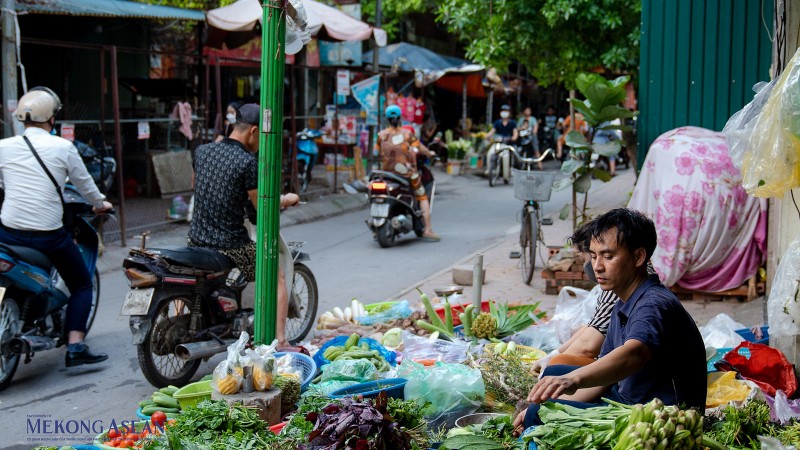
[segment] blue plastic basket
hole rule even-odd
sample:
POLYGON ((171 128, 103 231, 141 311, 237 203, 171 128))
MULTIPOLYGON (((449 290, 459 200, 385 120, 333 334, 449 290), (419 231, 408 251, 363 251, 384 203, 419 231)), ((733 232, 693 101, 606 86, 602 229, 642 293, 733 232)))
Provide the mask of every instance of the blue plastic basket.
POLYGON ((329 397, 334 398, 342 398, 360 395, 366 398, 373 398, 378 396, 382 392, 386 392, 387 397, 404 400, 404 388, 407 382, 406 378, 388 378, 386 379, 378 380, 364 383, 360 383, 352 386, 337 390, 330 394, 329 397))
POLYGON ((151 419, 151 416, 143 414, 142 409, 142 407, 139 407, 136 412, 136 416, 140 419, 147 420, 151 419))
MULTIPOLYGON (((350 336, 337 336, 324 344, 314 355, 314 360, 318 368, 330 363, 330 361, 323 356, 326 349, 331 346, 344 346, 349 337, 350 336)), ((377 350, 391 366, 396 366, 397 364, 396 360, 397 354, 393 351, 387 349, 377 341, 370 338, 363 337, 359 339, 359 345, 363 342, 367 343, 367 344, 371 350, 377 350)))
POLYGON ((292 357, 291 366, 301 371, 302 374, 301 379, 301 390, 306 390, 317 373, 317 366, 314 360, 305 354, 292 352, 276 352, 273 356, 277 359, 285 355, 288 355, 292 357))
POLYGON ((760 327, 762 334, 762 339, 756 339, 754 334, 752 333, 750 329, 745 329, 735 330, 740 335, 746 340, 750 342, 759 344, 768 345, 769 339, 769 327, 767 326, 760 327))
MULTIPOLYGON (((734 348, 718 348, 716 353, 707 363, 707 370, 709 373, 718 371, 714 365, 715 363, 719 361, 729 352, 734 348)), ((747 348, 740 348, 738 352, 739 354, 748 358, 750 357, 750 350, 747 348)))

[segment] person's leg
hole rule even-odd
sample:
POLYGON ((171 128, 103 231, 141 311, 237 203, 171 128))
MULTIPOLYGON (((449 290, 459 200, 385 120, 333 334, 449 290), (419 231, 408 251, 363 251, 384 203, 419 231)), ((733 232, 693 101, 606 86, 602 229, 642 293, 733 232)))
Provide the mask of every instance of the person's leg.
MULTIPOLYGON (((571 372, 581 367, 582 366, 564 365, 550 365, 542 372, 542 377, 549 376, 561 376, 571 372)), ((538 414, 540 406, 539 404, 532 404, 529 407, 525 416, 524 425, 525 428, 536 425, 541 425, 542 423, 538 414)), ((552 401, 580 408, 588 408, 602 405, 598 403, 573 401, 574 400, 551 399, 552 401)))
POLYGON ((614 156, 610 156, 609 159, 609 172, 612 177, 616 175, 616 157, 614 156))
POLYGON ((278 340, 279 346, 284 346, 288 345, 286 338, 286 325, 288 313, 288 295, 285 274, 283 270, 279 268, 278 273, 277 297, 276 326, 275 338, 278 340))

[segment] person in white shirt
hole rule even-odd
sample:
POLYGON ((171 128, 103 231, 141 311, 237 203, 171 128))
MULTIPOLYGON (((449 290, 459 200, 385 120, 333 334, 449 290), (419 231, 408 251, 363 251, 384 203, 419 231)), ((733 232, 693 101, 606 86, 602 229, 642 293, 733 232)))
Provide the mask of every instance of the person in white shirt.
POLYGON ((99 353, 91 353, 83 342, 92 299, 92 278, 70 233, 63 225, 63 207, 54 184, 34 155, 34 149, 52 176, 62 189, 68 179, 93 206, 96 213, 110 210, 112 206, 99 191, 84 165, 75 147, 70 141, 54 135, 56 115, 61 108, 60 98, 51 90, 42 86, 32 89, 20 98, 15 115, 25 126, 24 135, 0 140, 0 185, 6 193, 0 212, 0 242, 32 248, 44 254, 52 261, 71 293, 66 313, 67 351, 65 362, 67 367, 96 363, 106 360, 109 356, 99 353))

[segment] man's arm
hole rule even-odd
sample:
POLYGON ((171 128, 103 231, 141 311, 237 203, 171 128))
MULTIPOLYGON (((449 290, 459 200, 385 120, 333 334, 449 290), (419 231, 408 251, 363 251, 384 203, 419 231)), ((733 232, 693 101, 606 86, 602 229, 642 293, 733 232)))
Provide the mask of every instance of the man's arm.
MULTIPOLYGON (((284 208, 295 205, 299 202, 299 195, 292 193, 287 194, 280 196, 280 207, 284 208)), ((258 206, 258 189, 248 190, 248 196, 252 204, 257 210, 258 206)))
POLYGON ((109 203, 105 202, 105 196, 100 192, 85 166, 79 155, 77 149, 71 145, 67 152, 67 174, 70 181, 94 208, 100 211, 112 208, 109 203))
POLYGON ((527 400, 536 403, 542 403, 551 398, 556 399, 562 396, 575 394, 578 389, 606 386, 616 383, 642 369, 652 356, 648 347, 643 343, 634 339, 630 339, 622 345, 593 363, 562 376, 553 377, 549 376, 542 378, 536 385, 529 395, 527 400))
POLYGON ((512 142, 516 142, 519 136, 517 128, 514 128, 512 134, 512 142))

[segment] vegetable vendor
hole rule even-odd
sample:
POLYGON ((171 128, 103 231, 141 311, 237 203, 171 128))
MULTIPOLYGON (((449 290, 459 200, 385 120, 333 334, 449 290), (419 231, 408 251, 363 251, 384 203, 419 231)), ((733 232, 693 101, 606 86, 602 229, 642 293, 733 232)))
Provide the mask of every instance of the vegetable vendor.
POLYGON ((541 423, 538 416, 539 404, 549 400, 553 400, 584 408, 598 406, 601 396, 627 404, 646 403, 656 397, 666 404, 704 408, 706 396, 706 361, 703 341, 695 322, 672 292, 662 285, 656 276, 648 276, 647 265, 658 242, 654 223, 640 212, 621 208, 602 215, 592 222, 590 252, 593 270, 602 289, 613 291, 621 300, 613 307, 607 335, 598 360, 586 366, 551 365, 544 371, 543 376, 527 397, 532 405, 514 420, 517 430, 541 423))

